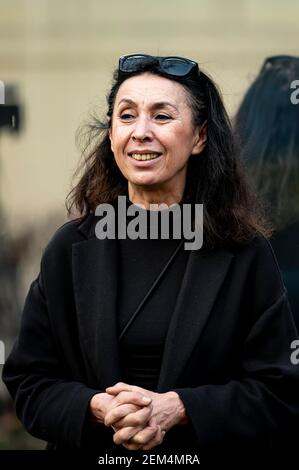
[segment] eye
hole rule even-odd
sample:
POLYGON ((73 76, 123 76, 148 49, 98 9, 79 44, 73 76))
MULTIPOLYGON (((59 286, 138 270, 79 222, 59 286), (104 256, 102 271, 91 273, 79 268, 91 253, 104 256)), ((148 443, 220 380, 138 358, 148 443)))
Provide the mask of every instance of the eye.
POLYGON ((155 119, 163 121, 167 120, 172 119, 172 117, 168 115, 159 113, 159 115, 158 113, 155 117, 155 119))
POLYGON ((120 118, 123 120, 130 120, 135 117, 132 114, 128 113, 124 113, 120 115, 120 118))

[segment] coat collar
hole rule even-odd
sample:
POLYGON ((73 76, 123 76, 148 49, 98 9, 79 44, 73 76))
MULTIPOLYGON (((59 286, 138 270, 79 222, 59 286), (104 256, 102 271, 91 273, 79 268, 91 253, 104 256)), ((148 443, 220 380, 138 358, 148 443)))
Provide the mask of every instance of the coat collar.
POLYGON ((190 356, 204 329, 219 291, 224 281, 233 256, 232 254, 224 250, 206 251, 205 253, 200 250, 190 251, 190 253, 183 280, 177 299, 176 306, 170 324, 166 340, 164 352, 158 385, 158 391, 165 391, 172 387, 174 387, 185 367, 190 356))
MULTIPOLYGON (((74 291, 78 318, 79 334, 88 362, 89 367, 93 372, 97 386, 103 389, 121 380, 121 375, 118 345, 117 312, 117 273, 118 263, 117 240, 106 239, 101 241, 95 237, 95 226, 98 218, 90 214, 77 226, 80 233, 84 235, 85 240, 74 244, 72 252, 74 291)), ((196 250, 190 252, 182 284, 177 299, 176 307, 171 320, 166 340, 158 386, 158 392, 166 391, 175 386, 204 328, 233 258, 233 254, 223 249, 216 249, 212 251, 196 250)))
POLYGON ((78 226, 78 230, 86 239, 72 245, 72 263, 74 292, 78 321, 79 335, 88 363, 88 369, 92 370, 96 386, 104 389, 120 380, 120 367, 119 360, 116 316, 117 298, 117 241, 108 239, 100 240, 95 237, 95 227, 99 218, 90 213, 78 226))
POLYGON ((86 215, 83 219, 79 219, 78 224, 78 231, 87 239, 94 238, 95 236, 95 226, 98 218, 93 214, 95 213, 91 213, 86 215))

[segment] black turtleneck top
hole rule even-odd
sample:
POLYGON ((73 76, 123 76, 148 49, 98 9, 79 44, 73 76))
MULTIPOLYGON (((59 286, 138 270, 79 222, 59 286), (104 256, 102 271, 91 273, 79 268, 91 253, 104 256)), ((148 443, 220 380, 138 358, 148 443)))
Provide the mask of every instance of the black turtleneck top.
MULTIPOLYGON (((184 273, 189 252, 182 245, 172 262, 157 285, 120 341, 120 355, 122 371, 122 381, 155 391, 158 383, 165 341, 167 333, 184 273)), ((119 267, 118 272, 118 319, 119 335, 163 268, 182 240, 174 239, 170 230, 170 239, 162 239, 160 235, 158 239, 138 239, 134 240, 127 238, 118 240, 119 267)), ((150 210, 143 209, 146 213, 148 224, 147 224, 149 236, 150 210)), ((136 216, 127 216, 127 224, 136 216)), ((132 204, 127 197, 127 207, 132 204)))

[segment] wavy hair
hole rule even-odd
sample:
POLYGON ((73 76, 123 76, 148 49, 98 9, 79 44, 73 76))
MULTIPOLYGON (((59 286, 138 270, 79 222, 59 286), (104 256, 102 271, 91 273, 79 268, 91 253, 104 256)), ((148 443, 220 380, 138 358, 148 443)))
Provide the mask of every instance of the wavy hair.
POLYGON ((210 246, 226 245, 235 242, 247 242, 259 233, 270 237, 271 230, 263 215, 262 210, 248 184, 237 151, 230 122, 218 90, 210 77, 202 71, 183 77, 175 77, 164 74, 155 58, 151 58, 148 62, 143 64, 138 71, 126 76, 119 76, 118 70, 114 71, 112 87, 107 97, 108 108, 105 121, 94 117, 92 122, 84 128, 87 139, 83 154, 83 159, 75 174, 80 179, 67 196, 66 205, 69 216, 75 207, 77 217, 82 217, 94 211, 97 205, 104 202, 113 202, 117 196, 127 194, 127 181, 117 166, 110 146, 109 131, 111 126, 114 103, 119 88, 126 78, 147 73, 162 76, 180 83, 186 90, 192 112, 193 124, 200 125, 207 121, 207 142, 200 159, 191 154, 188 163, 185 189, 183 200, 192 200, 193 203, 204 203, 204 244, 210 246))

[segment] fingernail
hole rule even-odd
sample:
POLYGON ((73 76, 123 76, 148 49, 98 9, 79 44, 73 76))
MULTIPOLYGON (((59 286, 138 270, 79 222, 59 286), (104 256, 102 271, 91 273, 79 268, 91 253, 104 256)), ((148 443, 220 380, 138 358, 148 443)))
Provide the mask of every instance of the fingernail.
POLYGON ((143 397, 142 400, 143 402, 148 403, 152 400, 148 397, 143 397))

